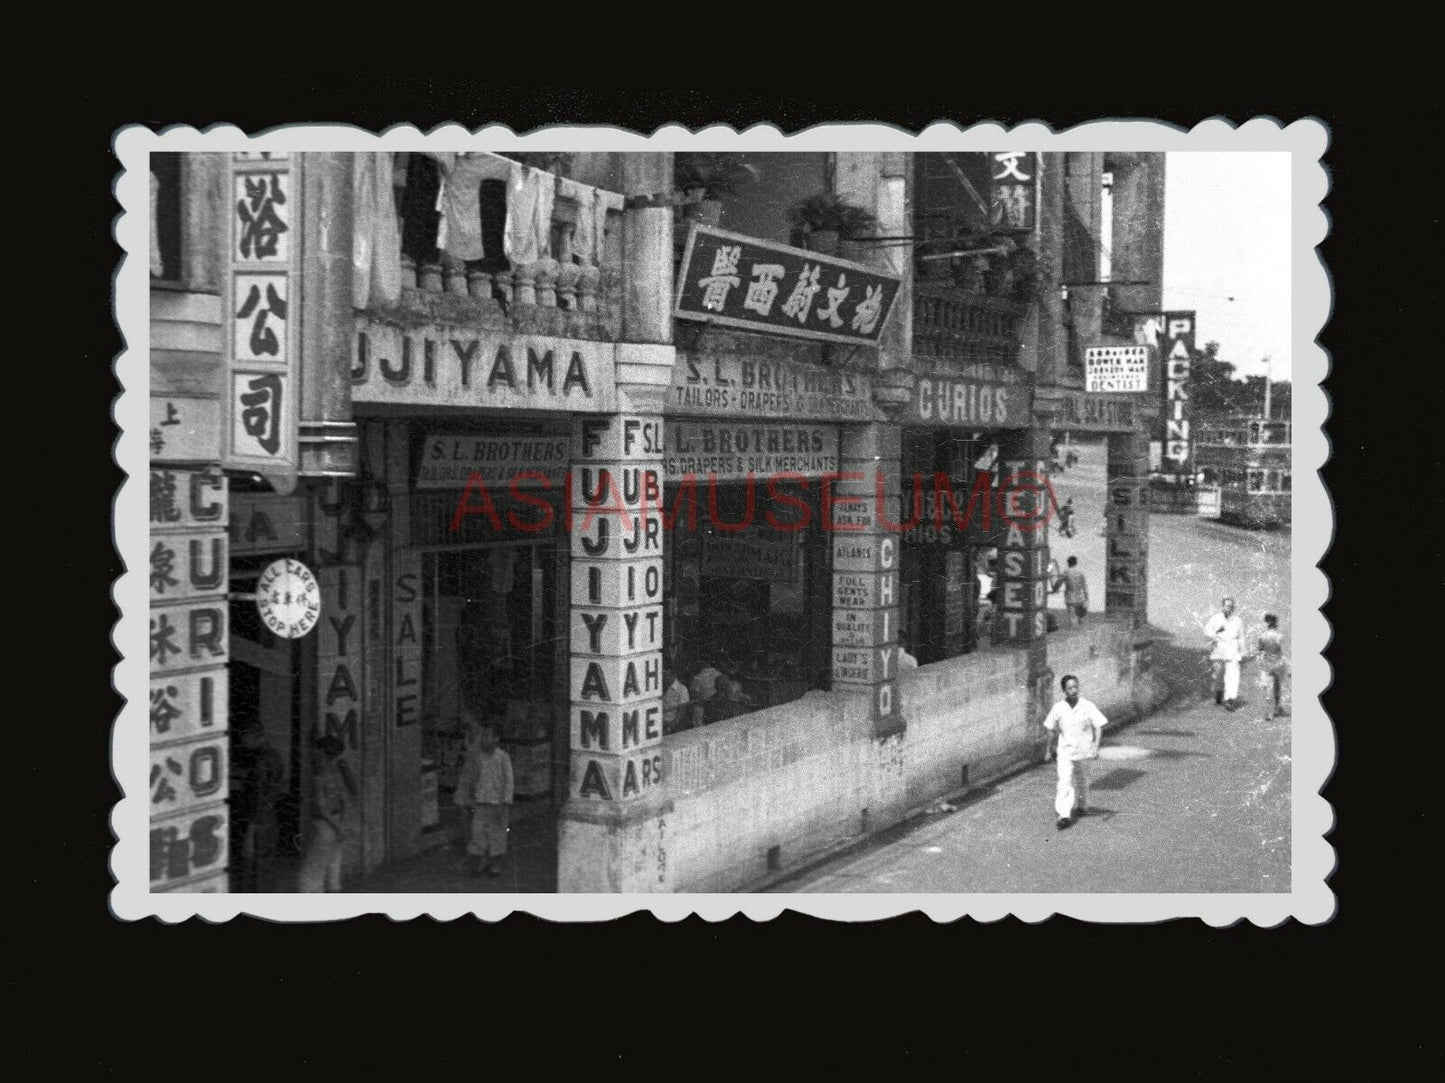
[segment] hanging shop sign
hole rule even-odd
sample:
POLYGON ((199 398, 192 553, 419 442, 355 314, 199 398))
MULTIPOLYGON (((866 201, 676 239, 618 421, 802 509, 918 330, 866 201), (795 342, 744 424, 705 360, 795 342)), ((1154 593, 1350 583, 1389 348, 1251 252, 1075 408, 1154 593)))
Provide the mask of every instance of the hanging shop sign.
POLYGON ((320 584, 310 569, 298 560, 285 557, 268 565, 262 572, 257 583, 256 604, 262 621, 275 635, 289 639, 301 638, 309 633, 320 619, 321 601, 320 584))
POLYGON ((363 316, 358 321, 350 374, 353 402, 389 405, 551 410, 574 412, 614 412, 616 347, 613 343, 473 330, 440 324, 404 327, 363 316))
POLYGON ((677 283, 674 316, 765 333, 863 345, 876 345, 899 292, 900 278, 854 262, 696 224, 689 235, 677 283))
POLYGON ((1004 151, 990 154, 990 161, 995 213, 1000 215, 998 228, 1009 231, 1030 232, 1035 229, 1037 221, 1037 198, 1039 165, 1037 152, 1004 151))
POLYGON ((1058 416, 1050 421, 1057 430, 1110 432, 1129 431, 1135 427, 1136 415, 1136 399, 1121 398, 1106 394, 1094 394, 1073 390, 1059 392, 1056 388, 1053 393, 1060 403, 1058 416))
POLYGON ((226 189, 228 200, 228 250, 222 289, 222 339, 227 375, 222 395, 225 415, 222 420, 223 464, 230 468, 255 471, 268 478, 279 491, 289 492, 294 486, 297 452, 299 325, 301 155, 237 153, 229 156, 226 189))
POLYGON ((1164 336, 1160 346, 1164 364, 1162 453, 1165 470, 1184 471, 1192 458, 1191 420, 1189 401, 1191 366, 1195 344, 1196 327, 1195 312, 1166 312, 1164 336))
POLYGON ((701 574, 712 577, 757 580, 789 583, 797 580, 800 534, 753 528, 734 534, 715 532, 705 535, 702 553, 701 574))
POLYGON ((995 428, 1026 427, 1030 424, 1031 386, 1018 373, 1010 372, 1011 380, 998 373, 990 373, 993 379, 937 375, 921 376, 915 381, 904 423, 930 427, 995 428))
POLYGON ((230 550, 233 556, 293 551, 304 548, 307 544, 304 497, 299 494, 285 496, 267 493, 233 493, 231 497, 231 512, 229 528, 230 550))
POLYGON ((565 435, 484 436, 460 433, 440 433, 426 437, 417 469, 416 484, 417 489, 462 489, 475 473, 488 489, 506 491, 514 482, 521 487, 560 487, 564 482, 570 455, 570 438, 565 435))
POLYGON ((676 480, 690 475, 703 480, 715 475, 719 481, 744 480, 752 476, 761 486, 778 475, 793 474, 814 477, 837 472, 839 439, 836 425, 675 421, 665 427, 664 476, 676 480))
POLYGON ((667 405, 667 414, 759 418, 867 421, 884 419, 872 403, 872 379, 867 373, 837 370, 802 362, 717 355, 702 359, 678 353, 667 405))
POLYGON ((1150 366, 1149 346, 1144 345, 1091 346, 1084 351, 1085 371, 1085 390, 1090 393, 1143 392, 1148 391, 1148 374, 1150 366))

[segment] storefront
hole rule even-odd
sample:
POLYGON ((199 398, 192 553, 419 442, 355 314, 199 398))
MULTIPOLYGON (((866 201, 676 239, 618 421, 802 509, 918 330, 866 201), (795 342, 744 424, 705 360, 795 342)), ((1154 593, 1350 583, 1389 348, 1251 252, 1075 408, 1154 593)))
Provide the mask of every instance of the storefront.
POLYGON ((967 653, 994 640, 999 609, 998 553, 1004 522, 996 493, 1005 481, 1001 452, 1008 434, 1030 426, 1031 387, 1025 371, 1005 365, 968 365, 965 371, 926 371, 918 377, 903 419, 903 505, 901 515, 902 645, 923 665, 967 653))
POLYGON ((374 318, 360 320, 353 370, 353 399, 362 425, 362 468, 386 493, 387 517, 375 550, 389 594, 380 640, 371 651, 382 675, 385 769, 377 780, 385 792, 387 860, 456 838, 454 795, 470 720, 495 724, 514 766, 514 820, 555 819, 569 787, 568 681, 571 562, 568 499, 575 416, 612 409, 615 395, 615 346, 608 343, 522 335, 430 322, 395 326, 374 318))

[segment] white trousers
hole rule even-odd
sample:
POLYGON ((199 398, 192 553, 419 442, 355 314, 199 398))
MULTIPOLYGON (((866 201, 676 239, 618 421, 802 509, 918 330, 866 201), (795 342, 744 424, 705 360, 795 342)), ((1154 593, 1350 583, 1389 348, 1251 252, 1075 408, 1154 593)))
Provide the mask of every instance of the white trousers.
POLYGON ((1055 810, 1058 818, 1072 817, 1075 808, 1086 808, 1088 793, 1087 760, 1072 760, 1060 757, 1057 760, 1058 778, 1055 803, 1055 810))
POLYGON ((1241 665, 1239 661, 1228 661, 1215 659, 1212 663, 1214 671, 1214 680, 1216 691, 1219 687, 1222 674, 1223 690, 1223 698, 1227 701, 1238 699, 1240 685, 1241 665))
POLYGON ((323 823, 313 825, 313 831, 303 856, 298 876, 300 893, 340 892, 341 888, 341 877, 343 854, 342 841, 330 827, 323 823))

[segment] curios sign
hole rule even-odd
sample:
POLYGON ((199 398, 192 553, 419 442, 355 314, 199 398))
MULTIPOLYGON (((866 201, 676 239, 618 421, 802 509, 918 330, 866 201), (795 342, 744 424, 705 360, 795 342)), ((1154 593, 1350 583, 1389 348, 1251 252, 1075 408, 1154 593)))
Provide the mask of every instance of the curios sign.
POLYGON ((749 237, 693 223, 678 278, 674 316, 760 332, 865 345, 877 343, 900 288, 900 279, 854 262, 749 237))
POLYGON ((268 565, 262 572, 257 585, 256 602, 262 622, 274 635, 289 639, 302 638, 314 628, 320 617, 321 598, 319 582, 307 566, 292 558, 283 558, 268 565))

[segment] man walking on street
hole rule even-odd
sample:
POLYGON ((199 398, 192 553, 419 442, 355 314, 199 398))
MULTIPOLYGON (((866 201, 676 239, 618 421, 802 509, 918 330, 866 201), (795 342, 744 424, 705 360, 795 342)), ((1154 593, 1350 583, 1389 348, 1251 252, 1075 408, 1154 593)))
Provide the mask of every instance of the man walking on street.
POLYGON ((1057 736, 1054 753, 1057 763, 1057 785, 1055 803, 1058 831, 1070 827, 1076 819, 1087 814, 1087 761, 1097 758, 1102 729, 1108 724, 1106 718, 1092 702, 1081 697, 1079 681, 1075 675, 1066 675, 1060 682, 1065 698, 1053 706, 1043 723, 1047 732, 1057 736))
POLYGON ((1205 625, 1204 633, 1213 643, 1210 655, 1215 702, 1224 704, 1227 710, 1237 710, 1240 679, 1240 666, 1243 654, 1243 623, 1235 613, 1234 599, 1227 597, 1222 599, 1221 611, 1213 615, 1205 625))
POLYGON ((1062 585, 1065 591, 1065 607, 1069 613, 1071 625, 1081 624, 1088 609, 1088 591, 1086 579, 1083 572, 1077 568, 1078 559, 1075 555, 1067 558, 1067 568, 1060 579, 1055 581, 1050 592, 1056 591, 1062 585))

